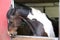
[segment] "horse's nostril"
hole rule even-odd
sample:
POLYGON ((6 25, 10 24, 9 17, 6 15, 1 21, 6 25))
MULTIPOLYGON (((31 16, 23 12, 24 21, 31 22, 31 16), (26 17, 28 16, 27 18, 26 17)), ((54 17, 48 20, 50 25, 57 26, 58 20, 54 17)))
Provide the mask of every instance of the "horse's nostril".
POLYGON ((9 33, 11 38, 15 38, 17 34, 17 32, 15 32, 11 33, 13 32, 9 33))
POLYGON ((12 33, 11 36, 13 35, 12 33))
POLYGON ((11 38, 15 38, 16 35, 15 34, 11 34, 11 38))

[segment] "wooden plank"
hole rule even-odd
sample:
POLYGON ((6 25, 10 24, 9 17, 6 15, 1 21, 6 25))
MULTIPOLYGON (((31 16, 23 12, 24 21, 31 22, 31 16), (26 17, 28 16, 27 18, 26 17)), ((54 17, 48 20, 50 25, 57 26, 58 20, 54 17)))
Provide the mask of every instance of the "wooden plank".
POLYGON ((18 35, 15 39, 14 37, 13 40, 58 40, 58 38, 54 38, 48 37, 42 37, 30 36, 19 36, 18 38, 18 35))
POLYGON ((7 17, 6 16, 8 10, 9 10, 11 3, 10 5, 11 1, 12 0, 0 0, 0 40, 9 40, 10 38, 8 35, 7 29, 8 31, 7 27, 8 29, 7 21, 7 17))
POLYGON ((24 3, 48 3, 59 2, 59 0, 15 0, 15 2, 24 3))

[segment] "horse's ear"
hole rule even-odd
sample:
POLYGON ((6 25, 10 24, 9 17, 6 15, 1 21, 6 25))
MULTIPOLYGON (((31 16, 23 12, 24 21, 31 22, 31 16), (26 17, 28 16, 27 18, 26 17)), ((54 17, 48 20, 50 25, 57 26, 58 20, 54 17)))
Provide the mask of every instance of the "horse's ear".
POLYGON ((15 14, 15 10, 17 9, 14 8, 12 8, 8 10, 7 15, 6 15, 9 20, 10 16, 15 14))
POLYGON ((9 19, 11 12, 12 9, 9 9, 7 13, 7 18, 9 19))

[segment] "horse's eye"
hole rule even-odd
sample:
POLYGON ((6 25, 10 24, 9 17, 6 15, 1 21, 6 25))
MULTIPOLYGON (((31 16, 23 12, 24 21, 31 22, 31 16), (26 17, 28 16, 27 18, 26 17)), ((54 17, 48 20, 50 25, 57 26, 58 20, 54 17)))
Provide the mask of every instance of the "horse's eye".
POLYGON ((13 22, 10 22, 11 25, 13 22))

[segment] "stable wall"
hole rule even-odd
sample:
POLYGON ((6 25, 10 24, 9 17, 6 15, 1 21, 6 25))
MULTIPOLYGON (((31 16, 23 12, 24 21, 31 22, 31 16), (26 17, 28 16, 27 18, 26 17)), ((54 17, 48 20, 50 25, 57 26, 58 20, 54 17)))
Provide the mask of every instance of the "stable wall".
POLYGON ((58 7, 59 3, 57 2, 55 3, 30 3, 25 5, 32 7, 33 7, 40 10, 40 11, 44 12, 44 8, 45 9, 45 13, 50 17, 59 17, 59 5, 58 7))

